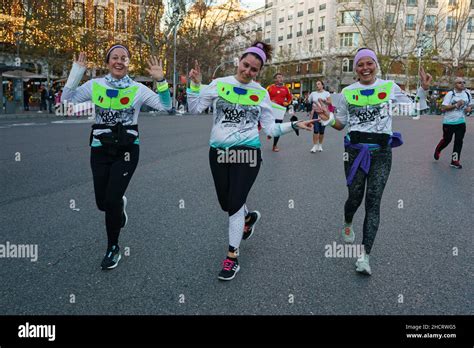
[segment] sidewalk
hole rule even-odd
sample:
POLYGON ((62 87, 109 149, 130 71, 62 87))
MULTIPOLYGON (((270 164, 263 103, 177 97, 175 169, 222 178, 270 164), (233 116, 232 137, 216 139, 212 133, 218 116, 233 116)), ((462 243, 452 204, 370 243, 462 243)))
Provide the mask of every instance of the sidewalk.
POLYGON ((48 117, 55 118, 60 118, 54 112, 52 113, 44 112, 40 113, 36 111, 25 111, 20 113, 8 114, 0 113, 0 120, 17 119, 41 118, 50 118, 48 117))

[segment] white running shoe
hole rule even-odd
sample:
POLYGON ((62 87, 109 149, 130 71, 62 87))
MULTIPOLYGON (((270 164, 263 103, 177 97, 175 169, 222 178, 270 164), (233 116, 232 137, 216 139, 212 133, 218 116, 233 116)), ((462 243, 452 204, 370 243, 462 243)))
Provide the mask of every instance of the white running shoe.
POLYGON ((355 264, 356 266, 356 271, 363 274, 370 275, 371 275, 371 269, 369 263, 369 255, 368 255, 364 253, 356 262, 355 264))
POLYGON ((319 143, 318 151, 321 152, 323 151, 322 145, 320 144, 319 143))
POLYGON ((355 234, 353 230, 352 224, 350 225, 345 224, 343 229, 342 232, 343 239, 345 243, 353 243, 355 239, 355 234))
POLYGON ((315 153, 318 149, 318 146, 315 144, 310 151, 311 153, 315 153))

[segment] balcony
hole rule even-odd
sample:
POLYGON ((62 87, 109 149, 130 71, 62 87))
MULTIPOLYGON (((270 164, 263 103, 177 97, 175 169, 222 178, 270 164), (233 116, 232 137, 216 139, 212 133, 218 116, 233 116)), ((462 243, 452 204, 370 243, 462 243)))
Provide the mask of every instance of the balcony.
POLYGON ((308 30, 307 28, 307 34, 312 34, 313 32, 313 28, 309 28, 308 30))
POLYGON ((408 30, 415 30, 415 23, 406 23, 405 25, 405 29, 408 30))
POLYGON ((318 27, 318 32, 321 32, 325 30, 325 26, 323 25, 318 27))
POLYGON ((301 37, 303 33, 302 31, 298 31, 296 34, 297 37, 301 37))
POLYGON ((292 34, 291 33, 287 35, 287 39, 291 39, 292 38, 292 34))

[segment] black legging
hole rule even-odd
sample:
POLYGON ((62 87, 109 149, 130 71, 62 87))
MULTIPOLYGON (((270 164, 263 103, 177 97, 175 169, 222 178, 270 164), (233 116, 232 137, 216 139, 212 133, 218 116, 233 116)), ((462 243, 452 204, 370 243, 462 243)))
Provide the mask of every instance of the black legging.
MULTIPOLYGON (((366 212, 363 227, 363 243, 366 253, 370 254, 379 225, 380 219, 380 206, 383 192, 390 173, 392 160, 392 150, 390 146, 383 149, 378 149, 371 152, 371 164, 369 172, 367 176, 359 169, 358 169, 353 181, 348 188, 349 196, 345 204, 345 222, 351 223, 354 215, 361 204, 364 197, 365 186, 367 181, 367 188, 365 194, 365 204, 366 212)), ((349 160, 344 162, 345 172, 347 176, 354 160, 357 156, 358 150, 345 148, 349 156, 349 160)))
POLYGON ((106 227, 108 239, 108 247, 118 244, 118 240, 122 223, 122 213, 123 205, 122 198, 125 192, 137 166, 139 158, 139 145, 130 145, 124 150, 119 150, 116 155, 112 155, 103 147, 91 147, 91 159, 90 159, 93 176, 95 196, 98 209, 105 212, 106 227))
POLYGON ((443 137, 436 147, 436 152, 440 152, 449 145, 452 139, 454 133, 455 137, 453 151, 453 160, 459 161, 462 148, 463 144, 463 140, 466 130, 466 123, 461 123, 463 124, 451 125, 443 124, 443 137), (457 157, 457 159, 454 158, 455 154, 457 157))
MULTIPOLYGON (((274 137, 273 147, 274 146, 275 148, 277 144, 280 138, 281 137, 274 137)), ((275 119, 275 123, 283 123, 283 120, 279 120, 275 119)))
POLYGON ((246 163, 218 163, 218 150, 211 147, 209 153, 209 160, 212 174, 218 198, 221 208, 231 216, 241 209, 247 199, 248 194, 258 174, 261 163, 261 150, 245 147, 235 147, 230 150, 239 150, 254 151, 256 155, 256 162, 254 167, 246 163))

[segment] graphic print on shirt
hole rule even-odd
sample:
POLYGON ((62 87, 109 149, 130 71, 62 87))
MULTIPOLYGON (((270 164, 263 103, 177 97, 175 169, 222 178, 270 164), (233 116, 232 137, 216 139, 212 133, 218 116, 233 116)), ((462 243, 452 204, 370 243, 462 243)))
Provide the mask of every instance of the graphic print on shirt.
POLYGON ((230 127, 234 129, 236 140, 240 140, 240 133, 244 133, 253 128, 257 127, 260 106, 232 104, 221 98, 218 98, 216 102, 216 115, 214 123, 222 128, 227 128, 226 132, 228 132, 230 127))
POLYGON ((115 125, 116 123, 120 122, 124 125, 130 125, 133 123, 133 119, 135 111, 135 108, 132 107, 127 109, 120 110, 104 109, 96 105, 95 107, 96 123, 99 124, 115 125))
POLYGON ((383 130, 389 120, 389 102, 385 102, 377 105, 372 105, 362 106, 348 105, 349 115, 350 113, 349 123, 351 127, 358 126, 366 131, 379 132, 383 130))
POLYGON ((133 117, 136 109, 132 106, 138 91, 138 86, 133 86, 122 89, 113 89, 103 86, 98 83, 93 83, 92 90, 92 100, 95 105, 96 118, 96 122, 102 124, 113 125, 119 122, 125 125, 133 124, 133 117))

